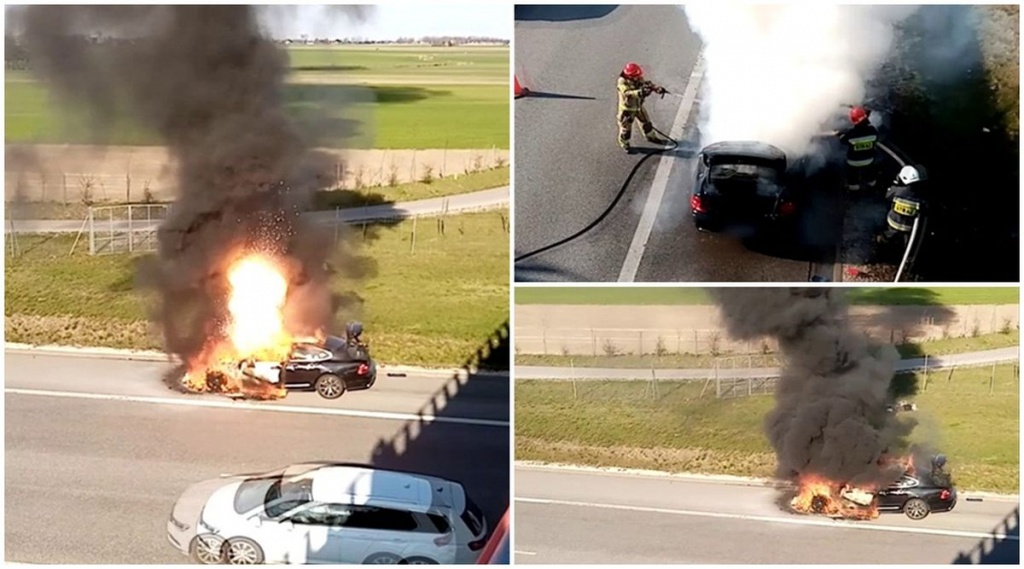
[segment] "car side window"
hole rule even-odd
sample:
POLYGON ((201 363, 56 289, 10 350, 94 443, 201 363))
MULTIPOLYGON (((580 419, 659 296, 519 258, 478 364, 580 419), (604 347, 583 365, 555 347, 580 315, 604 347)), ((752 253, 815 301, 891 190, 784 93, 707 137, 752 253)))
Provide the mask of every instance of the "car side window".
POLYGON ((326 504, 320 504, 299 511, 291 515, 289 519, 294 523, 306 525, 332 525, 330 522, 330 513, 326 504))
POLYGON ((351 513, 345 525, 347 527, 366 529, 397 531, 416 531, 418 527, 416 520, 411 512, 401 510, 368 506, 350 506, 351 513))
POLYGON ((421 533, 440 534, 449 533, 452 528, 446 517, 440 514, 430 513, 419 514, 420 522, 419 527, 417 531, 421 533))
POLYGON ((290 358, 295 361, 308 362, 322 361, 330 358, 330 354, 324 350, 310 346, 296 346, 293 350, 290 358))

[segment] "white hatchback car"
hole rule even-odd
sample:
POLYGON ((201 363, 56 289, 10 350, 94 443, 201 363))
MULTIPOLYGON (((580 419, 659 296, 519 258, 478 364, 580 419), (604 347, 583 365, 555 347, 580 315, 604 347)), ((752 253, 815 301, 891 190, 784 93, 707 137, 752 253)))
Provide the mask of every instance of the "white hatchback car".
POLYGON ((175 504, 167 526, 169 543, 199 564, 222 564, 298 563, 303 564, 355 564, 372 563, 433 564, 475 563, 486 542, 488 529, 484 516, 459 483, 432 476, 378 469, 361 465, 325 463, 305 463, 262 474, 230 476, 200 482, 188 488, 175 504))

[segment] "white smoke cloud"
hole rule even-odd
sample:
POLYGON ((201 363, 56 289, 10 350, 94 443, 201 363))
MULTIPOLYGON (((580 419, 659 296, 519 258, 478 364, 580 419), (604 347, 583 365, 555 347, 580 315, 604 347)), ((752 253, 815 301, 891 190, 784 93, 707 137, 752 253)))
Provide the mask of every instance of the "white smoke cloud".
POLYGON ((704 96, 701 112, 702 144, 725 140, 757 140, 774 144, 790 152, 801 152, 826 121, 842 110, 841 105, 860 103, 865 97, 865 80, 892 49, 895 24, 915 12, 916 6, 833 5, 812 3, 788 5, 743 5, 710 2, 683 6, 691 27, 703 40, 705 61, 704 96))

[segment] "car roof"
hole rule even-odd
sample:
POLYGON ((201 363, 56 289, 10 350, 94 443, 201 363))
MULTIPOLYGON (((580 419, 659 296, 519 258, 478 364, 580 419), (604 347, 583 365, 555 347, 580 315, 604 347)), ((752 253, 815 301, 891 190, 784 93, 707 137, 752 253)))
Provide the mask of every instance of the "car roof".
POLYGON ((770 144, 754 141, 722 141, 705 146, 700 153, 710 158, 715 158, 733 156, 740 156, 761 158, 771 160, 786 161, 786 154, 779 148, 770 144))
POLYGON ((440 507, 453 507, 453 486, 450 482, 436 477, 359 466, 329 465, 312 470, 303 476, 312 479, 312 496, 315 501, 346 504, 396 503, 411 511, 426 511, 440 507))

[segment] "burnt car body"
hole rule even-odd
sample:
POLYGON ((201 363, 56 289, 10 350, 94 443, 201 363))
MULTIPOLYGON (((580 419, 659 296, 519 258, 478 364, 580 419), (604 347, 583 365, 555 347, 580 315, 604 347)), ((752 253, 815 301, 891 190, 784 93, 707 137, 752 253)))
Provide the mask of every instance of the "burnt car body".
POLYGON ((718 232, 738 230, 742 232, 759 231, 786 221, 794 220, 797 212, 796 195, 788 188, 789 178, 787 156, 781 149, 766 143, 747 141, 723 141, 706 146, 699 154, 690 202, 690 208, 695 226, 701 231, 718 232))
POLYGON ((357 340, 350 342, 336 336, 328 336, 321 342, 297 342, 293 344, 288 360, 281 362, 242 362, 241 367, 246 375, 273 383, 290 391, 315 391, 325 399, 336 399, 348 391, 366 390, 374 385, 376 378, 376 364, 369 353, 368 347, 357 340))
POLYGON ((877 505, 879 512, 888 512, 903 513, 913 520, 922 520, 931 513, 948 512, 954 509, 958 498, 957 491, 946 474, 939 469, 904 473, 896 482, 877 493, 877 505))

